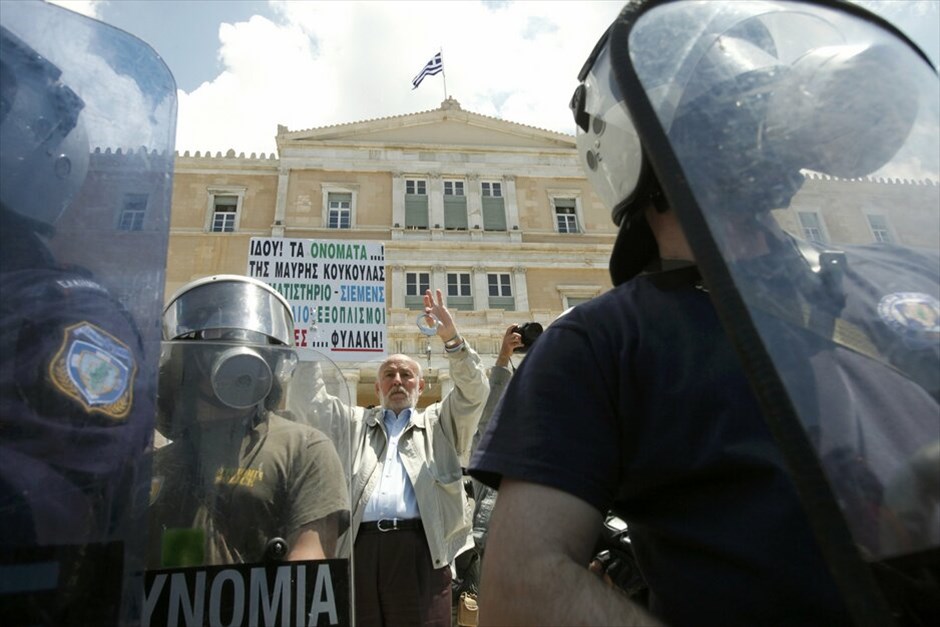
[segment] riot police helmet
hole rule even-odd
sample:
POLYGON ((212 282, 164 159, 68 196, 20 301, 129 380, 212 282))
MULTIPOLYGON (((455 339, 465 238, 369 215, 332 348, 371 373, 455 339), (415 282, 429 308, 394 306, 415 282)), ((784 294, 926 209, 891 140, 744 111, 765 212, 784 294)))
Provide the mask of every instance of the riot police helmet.
POLYGON ((916 115, 916 103, 893 95, 912 91, 909 77, 891 47, 849 44, 840 29, 818 16, 801 11, 797 2, 698 3, 693 11, 684 10, 689 3, 658 3, 643 1, 629 3, 599 41, 579 74, 579 84, 570 102, 577 128, 577 148, 586 176, 620 228, 609 266, 616 285, 641 272, 657 255, 657 247, 643 214, 648 206, 662 212, 671 207, 670 193, 649 157, 649 148, 664 135, 672 153, 681 155, 682 178, 699 193, 713 192, 741 212, 760 214, 786 206, 802 184, 805 169, 846 178, 868 175, 889 160, 907 138, 916 115), (885 89, 875 91, 850 89, 854 81, 875 75, 885 89), (635 29, 638 14, 656 15, 635 29), (646 98, 628 97, 638 84, 646 98))
POLYGON ((63 81, 62 70, 6 27, 0 27, 0 200, 5 211, 13 211, 39 232, 48 232, 83 184, 88 170, 89 145, 81 114, 85 106, 83 100, 63 81))
POLYGON ((264 337, 263 343, 293 346, 293 317, 289 303, 282 295, 265 283, 253 278, 237 275, 214 275, 192 281, 182 287, 170 297, 164 309, 163 324, 164 340, 189 339, 212 340, 247 340, 253 337, 264 337))
POLYGON ((164 310, 163 323, 164 342, 161 360, 158 430, 171 439, 203 417, 181 409, 179 403, 190 397, 199 396, 226 410, 223 414, 235 416, 230 410, 251 410, 258 407, 273 409, 283 397, 284 389, 298 361, 293 347, 294 325, 290 306, 286 299, 270 286, 256 279, 237 275, 215 275, 193 281, 180 288, 169 300, 164 310), (211 389, 211 398, 206 399, 206 388, 211 389))

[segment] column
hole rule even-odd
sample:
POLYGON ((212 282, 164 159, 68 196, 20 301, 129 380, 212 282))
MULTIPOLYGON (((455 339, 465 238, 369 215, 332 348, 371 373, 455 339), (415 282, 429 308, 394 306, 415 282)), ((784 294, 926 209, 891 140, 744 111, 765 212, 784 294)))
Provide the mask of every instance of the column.
POLYGON ((392 268, 391 282, 389 288, 391 291, 391 309, 401 309, 405 308, 404 296, 405 288, 404 266, 395 264, 392 268))
POLYGON ((515 293, 514 295, 516 308, 517 311, 529 311, 530 308, 528 299, 526 277, 526 267, 522 266, 515 266, 513 269, 513 278, 515 293))
POLYGON ((361 377, 361 373, 359 367, 354 369, 342 369, 342 374, 348 387, 350 399, 350 406, 354 407, 358 405, 358 385, 361 377))
POLYGON ((405 222, 405 191, 404 180, 402 172, 392 172, 392 228, 404 228, 405 222))
POLYGON ((489 306, 488 281, 486 268, 479 264, 472 267, 472 274, 474 309, 480 311, 492 308, 489 306))
POLYGON ((505 192, 504 197, 508 232, 513 232, 513 227, 517 226, 521 229, 519 218, 519 213, 517 199, 517 192, 515 182, 515 176, 511 175, 507 175, 502 178, 504 184, 505 192))
POLYGON ((472 174, 467 176, 467 192, 468 229, 472 231, 476 228, 483 229, 483 223, 482 204, 480 186, 480 178, 478 174, 472 174))
POLYGON ((429 229, 433 230, 436 224, 443 228, 444 224, 443 183, 442 178, 440 174, 431 174, 429 177, 428 196, 429 204, 429 229))
POLYGON ((272 227, 272 237, 283 237, 285 232, 284 223, 285 225, 288 186, 290 170, 285 167, 280 167, 278 173, 278 182, 276 196, 274 223, 272 227))
POLYGON ((445 298, 445 303, 446 305, 447 287, 446 267, 438 264, 432 267, 431 285, 432 295, 436 289, 441 289, 442 292, 445 298))

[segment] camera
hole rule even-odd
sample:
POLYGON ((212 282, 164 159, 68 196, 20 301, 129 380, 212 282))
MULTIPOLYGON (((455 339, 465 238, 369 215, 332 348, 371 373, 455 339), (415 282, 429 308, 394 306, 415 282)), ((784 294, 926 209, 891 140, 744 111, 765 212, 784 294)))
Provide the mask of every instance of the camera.
POLYGON ((542 325, 536 322, 528 322, 521 325, 516 325, 512 331, 519 334, 522 342, 522 346, 515 348, 513 352, 518 353, 525 353, 542 333, 543 329, 542 325))

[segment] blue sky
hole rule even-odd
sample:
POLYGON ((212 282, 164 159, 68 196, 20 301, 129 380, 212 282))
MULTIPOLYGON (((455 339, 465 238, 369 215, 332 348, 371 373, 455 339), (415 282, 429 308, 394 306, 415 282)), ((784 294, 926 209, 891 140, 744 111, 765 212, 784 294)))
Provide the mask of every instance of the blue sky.
MULTIPOLYGON (((574 131, 567 103, 576 84, 576 74, 595 41, 623 6, 623 1, 533 1, 315 2, 287 0, 53 0, 60 4, 119 27, 147 41, 164 59, 178 81, 179 97, 177 150, 272 152, 278 123, 296 130, 429 110, 440 106, 445 88, 466 110, 569 134, 574 131), (428 59, 443 47, 445 76, 430 77, 414 92, 409 82, 428 59)), ((936 65, 940 59, 940 0, 858 0, 863 5, 887 17, 926 50, 936 65)))
POLYGON ((218 57, 220 24, 246 21, 256 14, 273 20, 276 16, 265 0, 248 0, 228 1, 214 0, 195 2, 188 0, 121 0, 98 3, 97 16, 101 20, 130 32, 152 45, 172 70, 179 89, 188 92, 195 90, 204 82, 213 80, 224 69, 218 57))

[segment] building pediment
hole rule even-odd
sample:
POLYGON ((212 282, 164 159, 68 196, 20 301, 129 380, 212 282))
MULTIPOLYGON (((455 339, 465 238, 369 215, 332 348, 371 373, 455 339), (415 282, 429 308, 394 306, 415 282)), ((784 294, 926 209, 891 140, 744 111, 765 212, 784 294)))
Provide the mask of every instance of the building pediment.
POLYGON ((526 149, 555 149, 570 150, 575 148, 575 138, 570 135, 537 128, 463 110, 453 97, 443 102, 441 108, 424 112, 303 130, 291 131, 283 126, 278 126, 277 143, 282 155, 286 149, 317 145, 363 145, 415 147, 446 146, 450 149, 464 147, 526 149))

